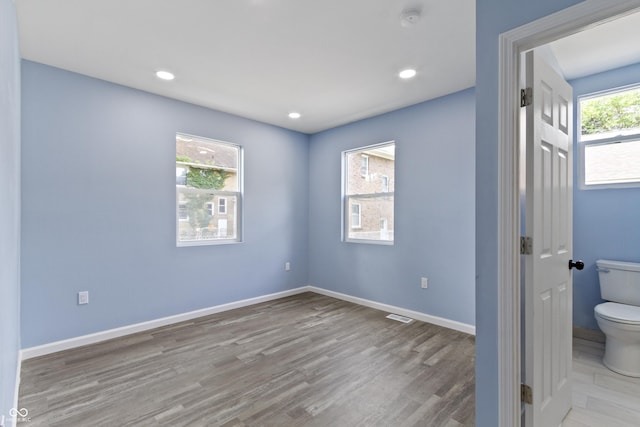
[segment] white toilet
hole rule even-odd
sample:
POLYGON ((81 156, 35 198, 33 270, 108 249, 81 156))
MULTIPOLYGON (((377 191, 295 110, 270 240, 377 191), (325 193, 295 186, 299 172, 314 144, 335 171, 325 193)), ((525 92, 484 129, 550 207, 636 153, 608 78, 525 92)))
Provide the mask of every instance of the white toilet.
POLYGON ((640 263, 636 263, 605 260, 598 260, 596 263, 600 281, 601 297, 608 302, 597 305, 594 309, 595 317, 600 328, 606 336, 606 345, 603 363, 611 370, 627 376, 640 377, 640 263))

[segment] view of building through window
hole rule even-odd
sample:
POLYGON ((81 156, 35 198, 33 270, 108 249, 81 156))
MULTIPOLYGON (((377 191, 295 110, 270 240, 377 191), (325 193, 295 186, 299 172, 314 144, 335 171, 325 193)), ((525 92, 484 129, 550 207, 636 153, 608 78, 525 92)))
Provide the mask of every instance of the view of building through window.
POLYGON ((343 153, 344 177, 344 236, 346 241, 392 243, 394 239, 394 206, 395 164, 395 142, 365 147, 343 153))
POLYGON ((176 134, 176 195, 177 241, 178 246, 232 242, 240 240, 240 220, 241 194, 240 146, 190 135, 176 134))
POLYGON ((585 187, 592 186, 620 186, 630 185, 637 186, 640 182, 640 88, 635 88, 617 91, 601 95, 582 98, 579 102, 580 122, 580 131, 579 138, 582 145, 582 183, 585 187))

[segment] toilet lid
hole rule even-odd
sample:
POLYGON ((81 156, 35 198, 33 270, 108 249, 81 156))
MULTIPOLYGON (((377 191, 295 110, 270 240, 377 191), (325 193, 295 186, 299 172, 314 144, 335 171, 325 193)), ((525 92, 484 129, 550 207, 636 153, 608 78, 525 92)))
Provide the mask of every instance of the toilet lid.
POLYGON ((596 314, 603 318, 607 319, 614 322, 629 324, 636 324, 640 325, 640 307, 610 302, 606 302, 598 305, 595 308, 596 314))

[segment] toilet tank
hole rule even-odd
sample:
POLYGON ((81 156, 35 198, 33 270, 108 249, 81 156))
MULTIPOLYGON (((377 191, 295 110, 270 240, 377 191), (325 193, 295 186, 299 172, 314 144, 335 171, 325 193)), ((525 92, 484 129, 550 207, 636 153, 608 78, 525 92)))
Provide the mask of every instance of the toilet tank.
POLYGON ((626 304, 640 306, 640 263, 605 260, 598 260, 596 263, 599 277, 601 296, 604 300, 626 304))

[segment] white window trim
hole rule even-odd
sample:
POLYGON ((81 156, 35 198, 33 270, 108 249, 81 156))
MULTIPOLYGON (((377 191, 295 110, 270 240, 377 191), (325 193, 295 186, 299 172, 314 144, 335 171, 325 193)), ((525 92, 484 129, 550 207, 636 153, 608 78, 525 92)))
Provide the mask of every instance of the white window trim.
POLYGON ((383 175, 381 176, 382 182, 382 191, 383 193, 387 193, 389 192, 390 184, 389 176, 385 175, 383 175))
POLYGON ((213 202, 208 202, 205 204, 209 213, 210 216, 214 216, 215 214, 215 202, 211 201, 213 202))
POLYGON ((235 228, 236 232, 235 237, 222 239, 213 239, 191 240, 181 241, 179 233, 179 223, 184 220, 179 220, 177 211, 177 207, 179 203, 179 189, 185 190, 185 186, 180 185, 176 185, 176 228, 175 232, 176 236, 176 247, 205 246, 212 246, 234 244, 243 242, 243 225, 244 221, 243 208, 244 182, 244 151, 243 147, 237 144, 205 137, 192 135, 181 132, 176 132, 176 136, 188 137, 213 141, 213 142, 234 147, 238 149, 238 166, 236 178, 237 180, 237 191, 224 191, 193 189, 189 189, 189 191, 200 191, 229 197, 231 196, 236 197, 236 219, 235 228))

